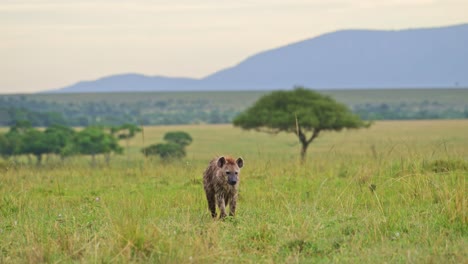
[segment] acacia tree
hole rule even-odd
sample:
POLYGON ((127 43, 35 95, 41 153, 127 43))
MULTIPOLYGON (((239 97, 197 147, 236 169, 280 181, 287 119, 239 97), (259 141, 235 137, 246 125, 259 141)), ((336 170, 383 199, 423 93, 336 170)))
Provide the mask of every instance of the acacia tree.
POLYGON ((127 142, 127 147, 129 143, 128 141, 135 136, 135 134, 142 131, 142 130, 139 126, 132 124, 127 123, 120 126, 111 128, 111 134, 116 135, 118 139, 125 139, 127 142))
POLYGON ((129 152, 129 143, 130 139, 134 137, 136 133, 141 132, 142 132, 142 128, 136 125, 127 123, 117 127, 112 127, 110 131, 112 135, 116 135, 118 139, 125 139, 126 143, 127 158, 128 158, 129 152))
POLYGON ((73 143, 76 148, 78 153, 86 155, 91 155, 93 167, 96 163, 96 155, 100 154, 104 154, 106 158, 106 162, 109 163, 110 155, 113 152, 118 154, 122 153, 122 149, 119 145, 117 139, 111 134, 106 133, 102 127, 98 127, 90 126, 77 133, 75 137, 73 143))
POLYGON ((41 165, 43 155, 51 153, 53 146, 47 143, 46 139, 46 135, 42 132, 34 129, 30 129, 24 133, 21 137, 21 153, 28 155, 30 154, 35 156, 37 161, 37 165, 41 165))
POLYGON ((362 121, 358 116, 354 114, 344 105, 335 101, 330 97, 302 87, 297 87, 290 91, 276 91, 262 97, 251 107, 244 112, 238 115, 233 121, 234 125, 247 130, 254 129, 260 131, 271 133, 277 133, 281 132, 294 133, 298 138, 301 144, 301 161, 305 160, 307 149, 310 143, 323 131, 330 130, 339 131, 345 128, 355 128, 368 127, 369 123, 362 121))
MULTIPOLYGON (((15 157, 20 155, 29 154, 26 148, 25 143, 26 145, 25 135, 34 129, 29 121, 22 120, 17 122, 11 126, 9 130, 5 135, 5 139, 4 144, 5 144, 2 150, 2 155, 7 156, 11 156, 15 157)), ((31 162, 30 156, 28 155, 28 158, 31 162)))
MULTIPOLYGON (((0 134, 0 155, 5 159, 11 156, 15 155, 15 145, 17 145, 12 139, 11 135, 9 136, 6 134, 0 134)), ((16 141, 19 142, 19 140, 16 141)))
POLYGON ((54 154, 59 155, 63 161, 66 157, 71 155, 75 153, 75 149, 73 145, 73 138, 77 132, 71 128, 66 126, 60 125, 53 125, 49 127, 44 131, 45 136, 45 140, 50 147, 50 152, 54 154))
POLYGON ((30 122, 26 121, 18 121, 17 123, 10 127, 10 130, 6 134, 2 136, 2 139, 0 143, 0 153, 5 157, 19 155, 26 155, 31 163, 31 154, 37 158, 37 164, 40 165, 41 164, 43 155, 47 154, 51 152, 52 145, 46 142, 46 137, 44 133, 40 131, 33 128, 30 122))

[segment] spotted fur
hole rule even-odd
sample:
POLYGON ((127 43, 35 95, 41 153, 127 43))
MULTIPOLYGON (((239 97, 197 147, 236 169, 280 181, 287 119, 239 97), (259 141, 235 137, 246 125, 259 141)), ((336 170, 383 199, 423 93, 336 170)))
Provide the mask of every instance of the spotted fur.
POLYGON ((239 157, 236 161, 234 158, 221 156, 213 159, 210 162, 204 173, 203 182, 209 209, 213 218, 217 217, 216 206, 220 209, 220 218, 227 217, 226 210, 227 205, 229 204, 230 210, 229 215, 234 217, 236 209, 238 194, 238 189, 240 178, 240 170, 243 166, 243 159, 239 157))

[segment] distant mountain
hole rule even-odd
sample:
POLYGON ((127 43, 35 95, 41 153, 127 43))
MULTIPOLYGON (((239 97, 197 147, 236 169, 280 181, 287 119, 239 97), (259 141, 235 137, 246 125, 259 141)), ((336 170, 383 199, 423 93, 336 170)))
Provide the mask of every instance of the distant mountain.
POLYGON ((250 57, 233 67, 221 70, 202 79, 155 77, 132 74, 117 75, 93 81, 82 82, 50 92, 106 92, 129 91, 177 91, 200 90, 241 90, 254 89, 258 90, 287 89, 297 85, 320 89, 377 88, 408 88, 468 86, 468 24, 436 28, 414 29, 391 31, 365 30, 345 30, 324 34, 320 36, 256 54, 250 57))
POLYGON ((113 92, 136 91, 171 90, 175 90, 180 89, 185 90, 189 90, 196 86, 199 81, 195 79, 187 78, 176 78, 157 76, 147 76, 139 74, 135 74, 122 74, 105 77, 92 81, 82 81, 70 86, 47 92, 68 92, 72 93, 87 92, 113 92))

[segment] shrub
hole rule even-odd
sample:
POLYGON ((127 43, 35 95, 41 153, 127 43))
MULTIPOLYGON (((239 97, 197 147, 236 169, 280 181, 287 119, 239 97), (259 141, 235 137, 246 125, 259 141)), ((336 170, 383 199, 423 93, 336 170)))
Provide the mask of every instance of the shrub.
POLYGON ((184 148, 180 145, 170 142, 168 143, 164 143, 154 144, 142 149, 143 154, 146 156, 159 155, 162 159, 166 160, 171 159, 178 159, 183 158, 186 154, 184 148))
POLYGON ((178 131, 174 132, 169 132, 165 134, 164 138, 167 142, 171 142, 179 145, 183 147, 187 146, 191 143, 193 139, 192 138, 188 133, 181 131, 178 131))
POLYGON ((179 159, 185 157, 186 153, 185 151, 185 147, 190 144, 193 140, 191 136, 187 132, 177 131, 175 132, 169 132, 165 134, 164 139, 167 143, 154 144, 142 149, 142 152, 146 157, 155 155, 159 155, 161 159, 165 160, 172 159, 179 159))

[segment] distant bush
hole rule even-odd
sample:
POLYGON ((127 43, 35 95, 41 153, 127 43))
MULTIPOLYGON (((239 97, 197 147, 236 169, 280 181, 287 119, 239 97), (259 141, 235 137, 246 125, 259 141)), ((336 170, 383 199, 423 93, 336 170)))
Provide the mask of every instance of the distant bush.
POLYGON ((147 147, 143 149, 142 150, 145 156, 159 155, 161 159, 165 160, 172 159, 179 159, 185 157, 186 153, 183 147, 180 145, 174 143, 168 142, 170 143, 164 143, 154 144, 147 147))
POLYGON ((177 131, 175 132, 169 132, 165 134, 164 139, 168 142, 166 143, 153 144, 149 146, 142 149, 141 152, 147 157, 156 155, 160 156, 160 158, 164 160, 175 159, 180 159, 186 156, 185 147, 189 145, 193 140, 191 136, 187 133, 182 131, 177 131))
POLYGON ((187 146, 191 143, 193 139, 192 138, 188 133, 181 131, 177 131, 175 132, 169 132, 165 134, 164 139, 164 140, 174 143, 183 147, 187 146))

